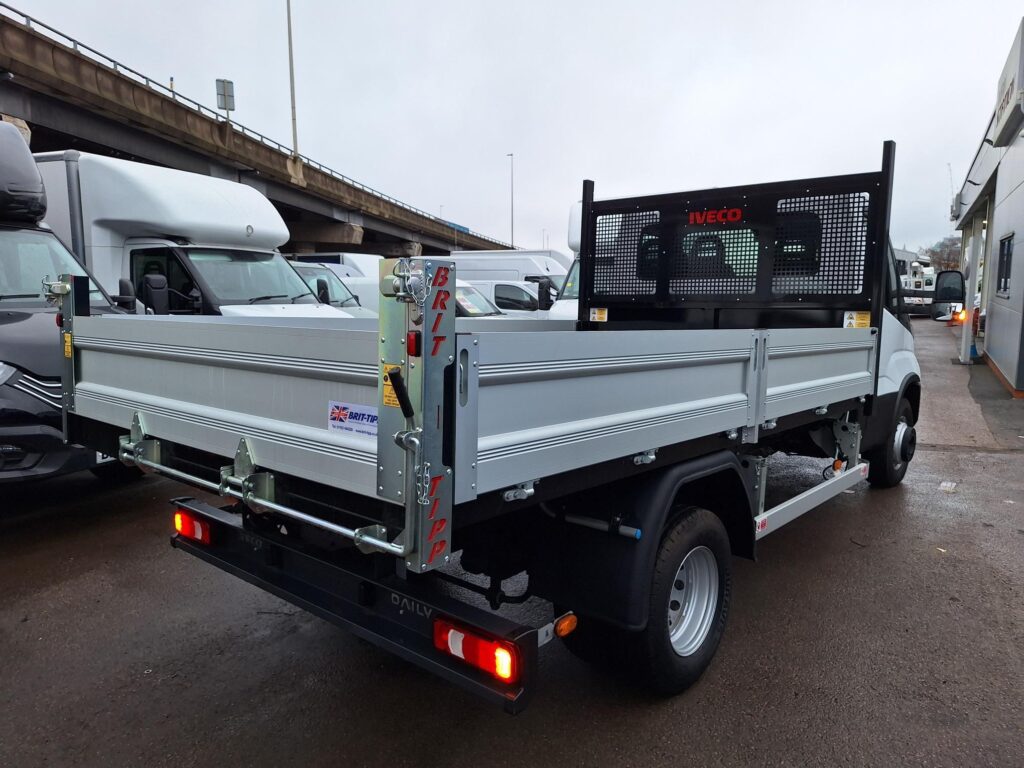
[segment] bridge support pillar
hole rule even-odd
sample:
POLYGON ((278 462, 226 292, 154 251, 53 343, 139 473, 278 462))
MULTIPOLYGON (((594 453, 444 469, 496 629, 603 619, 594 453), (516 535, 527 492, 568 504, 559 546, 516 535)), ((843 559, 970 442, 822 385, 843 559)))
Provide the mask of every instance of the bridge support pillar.
POLYGON ((332 246, 355 245, 362 243, 364 231, 361 226, 343 222, 331 222, 297 221, 287 223, 292 242, 313 243, 332 246))

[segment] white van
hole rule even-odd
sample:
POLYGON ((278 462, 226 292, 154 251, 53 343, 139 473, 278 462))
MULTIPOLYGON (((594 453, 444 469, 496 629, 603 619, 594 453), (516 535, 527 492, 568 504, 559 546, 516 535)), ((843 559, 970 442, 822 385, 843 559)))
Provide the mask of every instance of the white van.
MULTIPOLYGON (((380 295, 380 279, 378 271, 378 262, 383 257, 373 254, 290 254, 289 258, 295 268, 312 286, 317 277, 324 278, 327 271, 340 280, 343 288, 352 298, 352 302, 344 302, 340 305, 350 312, 351 303, 356 303, 363 312, 377 313, 379 307, 380 295), (320 262, 313 260, 320 257, 328 260, 320 262)), ((505 317, 506 315, 485 296, 467 281, 456 279, 456 317, 505 317)), ((328 285, 319 285, 316 289, 318 293, 328 285)))
POLYGON ((318 302, 315 295, 276 249, 289 239, 288 229, 274 206, 258 191, 243 184, 182 171, 74 151, 41 153, 34 156, 50 201, 45 221, 107 290, 124 303, 137 298, 146 311, 157 314, 190 314, 301 317, 350 317, 350 313, 318 302))

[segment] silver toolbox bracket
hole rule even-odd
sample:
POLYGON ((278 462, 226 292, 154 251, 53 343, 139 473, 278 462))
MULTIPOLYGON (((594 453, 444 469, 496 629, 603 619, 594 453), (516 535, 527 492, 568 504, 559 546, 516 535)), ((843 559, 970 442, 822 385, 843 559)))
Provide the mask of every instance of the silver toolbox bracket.
POLYGON ((842 420, 833 421, 832 429, 838 449, 851 466, 859 460, 861 437, 861 429, 859 424, 848 421, 848 415, 842 420))
POLYGON ((766 487, 767 489, 768 458, 754 454, 746 454, 741 456, 741 466, 754 490, 756 507, 756 515, 762 514, 764 510, 766 487))

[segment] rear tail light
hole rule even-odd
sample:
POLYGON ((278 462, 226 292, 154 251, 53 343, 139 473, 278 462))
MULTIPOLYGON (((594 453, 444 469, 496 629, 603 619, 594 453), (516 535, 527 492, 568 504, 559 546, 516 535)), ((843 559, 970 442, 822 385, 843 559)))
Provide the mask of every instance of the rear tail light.
POLYGON ((182 536, 199 542, 203 544, 210 544, 210 527, 208 522, 199 518, 184 510, 180 509, 175 512, 174 519, 174 524, 176 532, 182 536))
POLYGON ((440 651, 459 659, 489 674, 504 683, 516 683, 520 675, 518 650, 513 643, 488 637, 443 619, 436 619, 434 623, 434 645, 440 651))
POLYGON ((966 320, 967 314, 965 309, 961 309, 957 314, 957 319, 959 322, 963 322, 966 320))

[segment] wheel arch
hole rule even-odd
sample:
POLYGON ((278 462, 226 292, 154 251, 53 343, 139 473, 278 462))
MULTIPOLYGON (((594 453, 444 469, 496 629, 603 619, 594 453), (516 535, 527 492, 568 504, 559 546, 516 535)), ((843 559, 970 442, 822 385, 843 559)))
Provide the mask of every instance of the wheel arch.
POLYGON ((904 397, 908 400, 912 408, 914 417, 914 423, 916 424, 920 417, 921 391, 921 382, 920 377, 915 374, 910 374, 903 382, 897 402, 904 397))
POLYGON ((635 478, 605 494, 609 505, 626 502, 629 508, 623 517, 628 524, 640 528, 643 533, 639 541, 564 524, 544 538, 558 549, 548 552, 531 572, 531 584, 536 583, 538 593, 555 603, 628 630, 642 630, 647 624, 650 585, 658 549, 675 512, 681 512, 683 507, 696 506, 708 509, 721 519, 729 536, 732 552, 752 559, 755 553, 754 494, 740 460, 732 451, 720 451, 674 465, 641 478, 635 478))
POLYGON ((921 389, 921 379, 917 373, 907 373, 897 390, 875 397, 872 412, 867 418, 862 436, 862 453, 878 448, 887 440, 900 400, 906 397, 910 403, 914 414, 915 425, 920 417, 921 389))

